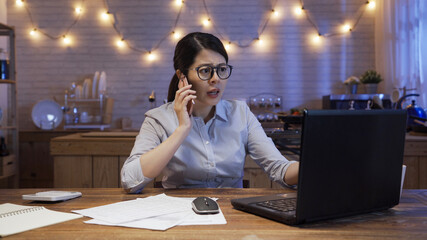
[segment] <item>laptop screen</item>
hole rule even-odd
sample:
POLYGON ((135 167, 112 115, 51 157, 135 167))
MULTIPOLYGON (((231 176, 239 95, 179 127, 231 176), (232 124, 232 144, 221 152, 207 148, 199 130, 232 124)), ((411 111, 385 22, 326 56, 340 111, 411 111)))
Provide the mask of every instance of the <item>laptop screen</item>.
POLYGON ((298 192, 297 219, 312 221, 389 208, 399 203, 401 175, 406 127, 406 111, 402 110, 306 110, 304 117, 302 135, 298 192))

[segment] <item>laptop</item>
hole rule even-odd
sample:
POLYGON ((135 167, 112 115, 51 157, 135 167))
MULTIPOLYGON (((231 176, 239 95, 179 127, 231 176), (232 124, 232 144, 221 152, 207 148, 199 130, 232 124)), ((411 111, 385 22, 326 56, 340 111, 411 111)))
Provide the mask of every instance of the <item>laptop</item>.
POLYGON ((300 163, 297 192, 255 197, 232 199, 231 202, 234 208, 284 223, 292 225, 348 216, 391 208, 399 203, 407 115, 405 110, 305 110, 303 118, 301 142, 300 163))

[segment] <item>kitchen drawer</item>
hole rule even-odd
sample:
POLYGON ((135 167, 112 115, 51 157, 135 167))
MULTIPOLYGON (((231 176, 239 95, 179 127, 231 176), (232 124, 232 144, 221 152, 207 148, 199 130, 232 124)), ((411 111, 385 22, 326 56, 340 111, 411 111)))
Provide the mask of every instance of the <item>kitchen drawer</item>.
POLYGON ((17 164, 17 162, 16 155, 12 154, 11 155, 0 157, 0 178, 6 178, 12 176, 16 174, 17 164))

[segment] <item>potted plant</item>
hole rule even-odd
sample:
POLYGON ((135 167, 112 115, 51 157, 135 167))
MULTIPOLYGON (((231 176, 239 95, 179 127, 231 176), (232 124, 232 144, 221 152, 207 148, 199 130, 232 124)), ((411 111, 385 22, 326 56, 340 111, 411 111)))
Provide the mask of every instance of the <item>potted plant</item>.
POLYGON ((350 94, 357 94, 357 91, 358 85, 360 82, 359 78, 356 77, 356 76, 352 76, 348 78, 344 81, 344 83, 347 87, 349 95, 350 94))
POLYGON ((368 70, 360 77, 360 81, 363 83, 366 89, 366 93, 369 94, 375 94, 377 91, 378 83, 379 83, 383 80, 380 74, 378 73, 374 70, 368 70))

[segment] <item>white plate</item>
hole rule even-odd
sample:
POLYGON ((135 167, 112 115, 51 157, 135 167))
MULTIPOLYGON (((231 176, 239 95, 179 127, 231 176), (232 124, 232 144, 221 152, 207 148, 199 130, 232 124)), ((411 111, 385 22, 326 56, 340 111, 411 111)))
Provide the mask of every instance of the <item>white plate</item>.
POLYGON ((32 111, 32 119, 35 125, 40 128, 44 130, 50 130, 54 129, 59 126, 62 121, 63 115, 63 113, 60 105, 57 103, 51 100, 41 100, 33 106, 32 111))
POLYGON ((98 98, 98 91, 97 93, 98 87, 99 77, 99 73, 97 70, 94 75, 92 89, 92 98, 98 98))
POLYGON ((92 97, 92 80, 88 78, 84 80, 83 87, 83 98, 88 99, 92 97))
POLYGON ((101 94, 106 94, 107 85, 106 78, 106 73, 103 71, 100 76, 98 89, 98 97, 101 94))
POLYGON ((76 89, 75 90, 75 98, 78 99, 82 99, 83 97, 83 89, 82 85, 77 85, 76 89))

